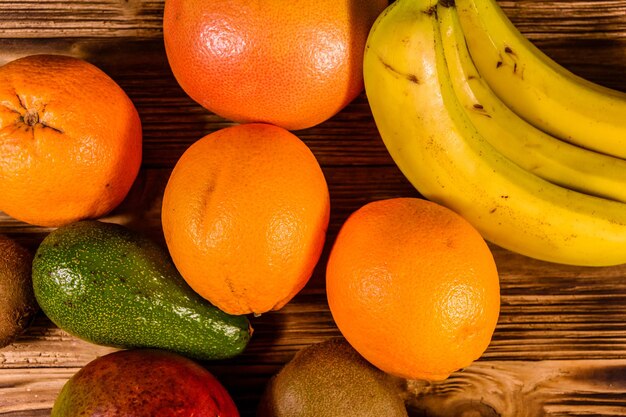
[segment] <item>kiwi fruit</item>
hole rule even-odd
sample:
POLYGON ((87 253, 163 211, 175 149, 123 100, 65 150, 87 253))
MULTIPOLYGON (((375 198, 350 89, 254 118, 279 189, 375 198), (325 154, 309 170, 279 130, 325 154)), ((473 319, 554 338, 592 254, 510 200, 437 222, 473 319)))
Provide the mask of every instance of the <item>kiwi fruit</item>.
POLYGON ((373 366, 355 351, 342 336, 312 345, 300 351, 270 380, 262 397, 257 412, 257 417, 389 417, 407 417, 407 412, 401 394, 403 381, 384 373, 373 366))
POLYGON ((2 302, 0 306, 0 348, 7 346, 29 326, 38 308, 34 295, 31 276, 32 256, 29 251, 10 238, 4 235, 0 235, 0 298, 2 302))

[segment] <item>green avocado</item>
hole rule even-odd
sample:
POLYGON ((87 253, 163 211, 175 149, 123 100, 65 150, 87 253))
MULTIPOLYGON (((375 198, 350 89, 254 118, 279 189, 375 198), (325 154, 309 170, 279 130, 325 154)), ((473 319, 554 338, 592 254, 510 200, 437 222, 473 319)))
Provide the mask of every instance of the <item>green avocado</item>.
POLYGON ((186 283, 178 272, 166 251, 150 240, 120 225, 93 221, 82 221, 58 228, 44 239, 34 257, 32 275, 35 296, 43 312, 60 328, 80 338, 93 343, 124 348, 157 348, 167 350, 200 360, 232 358, 244 350, 251 336, 251 328, 246 317, 226 314, 195 293, 186 283))

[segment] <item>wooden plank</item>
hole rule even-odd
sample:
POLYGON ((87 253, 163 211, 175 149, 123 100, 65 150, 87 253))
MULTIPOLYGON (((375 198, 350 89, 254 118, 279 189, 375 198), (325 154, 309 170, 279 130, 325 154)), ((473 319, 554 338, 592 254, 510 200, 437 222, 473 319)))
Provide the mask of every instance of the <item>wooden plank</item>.
MULTIPOLYGON (((142 122, 144 134, 144 150, 143 163, 145 167, 172 167, 188 146, 205 135, 232 124, 204 109, 190 99, 178 85, 170 71, 161 41, 130 38, 99 39, 95 38, 65 39, 28 39, 0 40, 0 65, 22 56, 40 53, 55 53, 72 55, 88 60, 101 68, 117 81, 137 106, 142 122)), ((364 92, 358 98, 333 118, 315 127, 296 132, 310 147, 322 165, 393 165, 392 161, 377 131, 364 92)), ((546 52, 581 76, 612 88, 626 91, 626 60, 620 58, 626 48, 626 38, 601 47, 593 42, 577 42, 577 54, 571 54, 572 45, 555 42, 546 43, 546 52)))
POLYGON ((598 40, 618 38, 624 38, 626 34, 626 1, 622 0, 579 1, 565 0, 544 1, 538 0, 503 0, 499 2, 505 12, 520 31, 533 40, 572 39, 587 41, 591 39, 598 40))
MULTIPOLYGON (((0 40, 0 65, 22 56, 44 53, 67 54, 85 59, 101 68, 119 83, 136 105, 142 121, 144 140, 143 164, 148 167, 172 167, 188 146, 208 133, 234 124, 205 110, 187 96, 174 79, 166 59, 162 41, 127 38, 103 39, 65 39, 13 40, 0 40)), ((389 165, 393 164, 376 129, 364 92, 338 115, 323 124, 296 133, 310 146, 322 165, 389 165)))
MULTIPOLYGON (((129 36, 144 37, 162 37, 162 20, 164 0, 98 0, 94 1, 76 0, 71 1, 49 0, 0 0, 0 37, 8 38, 109 37, 129 36)), ((534 39, 561 38, 588 39, 593 38, 598 39, 626 37, 626 0, 591 1, 587 0, 561 0, 549 1, 527 0, 499 1, 504 10, 523 33, 534 39)))
POLYGON ((626 415, 626 364, 625 360, 605 361, 595 361, 582 360, 576 361, 512 362, 498 362, 476 363, 462 372, 458 372, 442 383, 425 383, 421 381, 410 381, 407 386, 409 415, 414 416, 443 417, 460 416, 490 417, 505 416, 527 417, 562 416, 600 416, 613 417, 626 415))
MULTIPOLYGON (((329 232, 334 235, 349 214, 367 202, 397 196, 420 196, 395 166, 324 166, 323 170, 328 184, 331 197, 331 218, 329 232)), ((162 241, 160 217, 160 210, 163 192, 171 171, 171 168, 149 169, 140 170, 138 177, 125 200, 110 215, 103 217, 105 221, 120 223, 147 234, 156 240, 162 241)), ((32 226, 13 219, 0 211, 0 233, 8 234, 33 249, 51 229, 32 226)))
MULTIPOLYGON (((18 57, 38 53, 54 53, 67 54, 83 58, 99 66, 115 79, 125 90, 138 107, 144 130, 144 165, 152 167, 172 166, 189 145, 206 134, 232 124, 202 108, 191 100, 178 85, 170 72, 161 42, 152 40, 120 39, 64 39, 60 40, 0 40, 0 65, 18 57)), ((365 94, 361 94, 355 101, 332 119, 320 125, 297 133, 311 148, 323 165, 332 165, 346 163, 353 165, 393 164, 378 134, 370 113, 365 94)), ((571 48, 558 44, 548 44, 548 53, 583 77, 626 92, 626 78, 622 77, 626 69, 626 61, 615 59, 626 46, 626 41, 617 43, 614 47, 599 48, 592 43, 579 46, 579 55, 570 54, 571 48), (579 60, 577 56, 587 56, 589 65, 579 60)))
MULTIPOLYGON (((518 359, 522 360, 565 359, 580 357, 604 359, 626 358, 626 265, 607 268, 587 268, 558 265, 526 258, 491 245, 501 275, 502 309, 499 324, 491 345, 485 355, 486 359, 518 359)), ((367 202, 397 196, 419 196, 395 166, 370 167, 324 167, 330 190, 332 211, 327 240, 321 259, 309 284, 298 297, 283 310, 254 320, 255 326, 260 328, 248 353, 256 357, 266 350, 270 356, 262 358, 271 362, 281 361, 285 356, 272 357, 272 345, 277 342, 282 355, 283 343, 293 347, 291 338, 294 334, 305 335, 317 330, 324 336, 336 332, 324 295, 324 269, 329 252, 337 232, 349 214, 367 202), (291 329, 286 339, 276 338, 274 326, 291 329)), ((150 169, 142 171, 130 194, 120 207, 103 220, 119 223, 146 234, 163 244, 160 220, 160 210, 162 194, 170 173, 170 169, 150 169)), ((40 350, 44 355, 35 359, 33 364, 44 363, 48 366, 74 366, 89 354, 90 346, 64 344, 64 332, 50 328, 49 322, 40 322, 18 343, 17 354, 0 351, 4 355, 5 366, 29 366, 24 360, 40 350)), ((50 230, 27 225, 0 214, 0 233, 8 233, 34 250, 39 242, 50 230)))
MULTIPOLYGON (((626 359, 626 267, 602 268, 585 271, 563 268, 538 261, 532 261, 551 275, 528 276, 524 278, 501 271, 502 306, 497 327, 490 345, 482 358, 483 361, 502 360, 566 360, 582 358, 591 359, 626 359), (526 289, 520 294, 521 287, 526 289)), ((283 363, 298 349, 312 343, 339 334, 326 303, 323 272, 327 258, 325 254, 321 260, 309 284, 282 310, 250 318, 255 332, 249 347, 235 362, 267 364, 283 363)), ((0 364, 2 368, 80 366, 96 355, 101 354, 109 349, 80 341, 57 328, 40 314, 29 330, 10 346, 0 351, 0 364)), ((493 248, 497 264, 501 265, 510 253, 498 248, 493 248)), ((523 257, 518 256, 517 264, 528 263, 523 257)))
MULTIPOLYGON (((410 417, 422 416, 435 417, 469 416, 484 417, 511 416, 522 417, 599 416, 614 417, 626 415, 626 360, 608 360, 545 361, 537 362, 501 361, 477 362, 441 382, 407 381, 404 392, 410 417)), ((64 384, 79 368, 68 368, 16 369, 0 369, 0 384, 4 394, 0 403, 0 416, 40 416, 48 415, 58 393, 64 384)), ((231 393, 243 416, 253 416, 262 391, 270 376, 279 368, 230 364, 225 366, 207 366, 222 382, 231 393)))
POLYGON ((61 1, 57 0, 26 0, 22 1, 8 0, 1 0, 0 5, 0 37, 7 38, 19 38, 48 37, 52 38, 78 36, 98 36, 102 37, 125 36, 159 37, 162 32, 162 20, 163 0, 94 0, 90 1, 80 0, 61 1))
POLYGON ((0 399, 0 416, 29 416, 50 415, 50 409, 63 384, 79 369, 75 368, 47 369, 22 369, 14 370, 1 368, 0 373, 0 384, 2 395, 0 399))

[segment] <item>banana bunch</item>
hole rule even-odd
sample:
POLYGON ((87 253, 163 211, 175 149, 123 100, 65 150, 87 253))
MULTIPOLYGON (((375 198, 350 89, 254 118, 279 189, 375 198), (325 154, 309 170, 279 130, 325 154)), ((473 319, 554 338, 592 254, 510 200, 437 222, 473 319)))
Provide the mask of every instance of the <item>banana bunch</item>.
POLYGON ((381 14, 371 31, 364 55, 364 76, 366 92, 376 124, 388 150, 399 168, 423 196, 455 210, 476 227, 487 240, 510 250, 542 260, 573 265, 604 266, 626 263, 626 158, 626 95, 588 82, 565 70, 537 49, 517 31, 494 0, 397 0, 381 14))

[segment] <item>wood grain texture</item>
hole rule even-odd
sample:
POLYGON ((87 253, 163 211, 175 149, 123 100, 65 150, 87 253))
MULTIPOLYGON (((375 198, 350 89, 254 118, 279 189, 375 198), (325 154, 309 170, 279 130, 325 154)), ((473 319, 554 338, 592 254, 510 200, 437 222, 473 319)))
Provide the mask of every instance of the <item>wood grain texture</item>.
POLYGON ((82 36, 94 36, 105 37, 128 36, 157 37, 161 36, 163 1, 155 0, 74 0, 67 1, 55 0, 27 0, 23 1, 3 0, 0 4, 0 36, 6 38, 52 38, 82 36))
POLYGON ((458 372, 442 383, 427 383, 420 381, 408 381, 407 388, 409 416, 447 417, 484 417, 513 416, 517 417, 596 416, 614 417, 626 415, 626 362, 622 360, 582 361, 546 361, 531 363, 499 362, 476 363, 462 372, 458 372))
MULTIPOLYGON (((0 40, 0 65, 22 56, 44 53, 66 54, 84 59, 96 65, 108 74, 125 90, 136 106, 141 117, 144 136, 144 150, 143 167, 171 167, 190 144, 209 133, 233 124, 207 111, 191 100, 177 84, 167 62, 162 41, 130 38, 98 39, 63 39, 48 40, 0 40)), ((328 121, 315 127, 297 133, 310 146, 322 165, 348 164, 353 165, 389 165, 393 163, 377 133, 365 96, 363 93, 343 111, 328 121)))
MULTIPOLYGON (((140 115, 144 132, 143 167, 171 167, 188 146, 208 133, 233 124, 202 108, 188 97, 176 82, 169 68, 161 40, 129 38, 0 39, 0 65, 22 56, 41 53, 67 54, 85 59, 101 68, 123 88, 136 105, 140 115)), ((322 166, 337 165, 393 165, 373 122, 364 92, 346 108, 330 120, 315 127, 297 132, 315 154, 322 166)), ((548 42, 543 49, 564 65, 579 75, 603 85, 626 92, 626 38, 615 46, 576 42, 576 55, 571 53, 573 46, 559 42, 548 42)))
MULTIPOLYGON (((593 416, 615 417, 626 415, 626 360, 579 360, 575 361, 543 361, 530 364, 516 361, 501 361, 477 362, 462 371, 454 373, 446 381, 435 383, 420 381, 406 381, 404 395, 410 417, 496 417, 501 416, 534 417, 593 416)), ((8 417, 26 416, 31 417, 48 416, 55 399, 66 380, 81 368, 64 368, 16 369, 0 369, 0 385, 8 400, 0 403, 0 415, 8 417)), ((254 415, 260 394, 266 381, 265 376, 272 367, 254 366, 242 364, 229 364, 223 367, 207 365, 208 369, 218 377, 232 394, 243 415, 254 415)))
MULTIPOLYGON (((557 265, 529 259, 491 245, 501 278, 502 310, 492 343, 479 361, 441 383, 432 384, 407 380, 405 395, 411 417, 535 416, 626 416, 626 267, 584 268, 557 265)), ((0 0, 0 65, 18 57, 38 53, 61 53, 83 58, 102 68, 125 89, 139 110, 144 130, 144 156, 141 173, 124 203, 103 220, 120 223, 145 234, 163 244, 160 220, 161 196, 170 172, 182 152, 201 136, 232 124, 198 106, 183 93, 170 72, 163 46, 161 26, 163 0, 0 0)), ((331 220, 325 250, 310 282, 298 296, 282 310, 251 319, 256 332, 246 352, 232 360, 204 363, 231 391, 244 417, 252 416, 266 381, 300 349, 339 334, 325 300, 324 269, 331 245, 343 221, 362 204, 384 198, 419 195, 397 169, 385 149, 370 114, 365 94, 361 95, 337 116, 320 125, 297 133, 312 150, 322 165, 331 193, 331 220)), ((504 0, 499 3, 524 34, 556 61, 587 79, 626 92, 626 0, 573 1, 504 0)), ((11 345, 0 350, 0 417, 46 417, 58 392, 67 379, 92 359, 116 349, 83 342, 56 327, 41 312, 29 330, 11 345)), ((8 234, 33 250, 51 229, 29 226, 0 213, 0 233, 8 234)))
MULTIPOLYGON (((163 0, 74 0, 70 1, 50 0, 1 0, 0 36, 4 38, 48 38, 71 37, 162 37, 163 0)), ((566 38, 595 39, 626 38, 626 24, 623 17, 626 12, 626 0, 559 0, 553 1, 525 0, 509 1, 499 2, 507 14, 520 30, 532 39, 566 38)))

